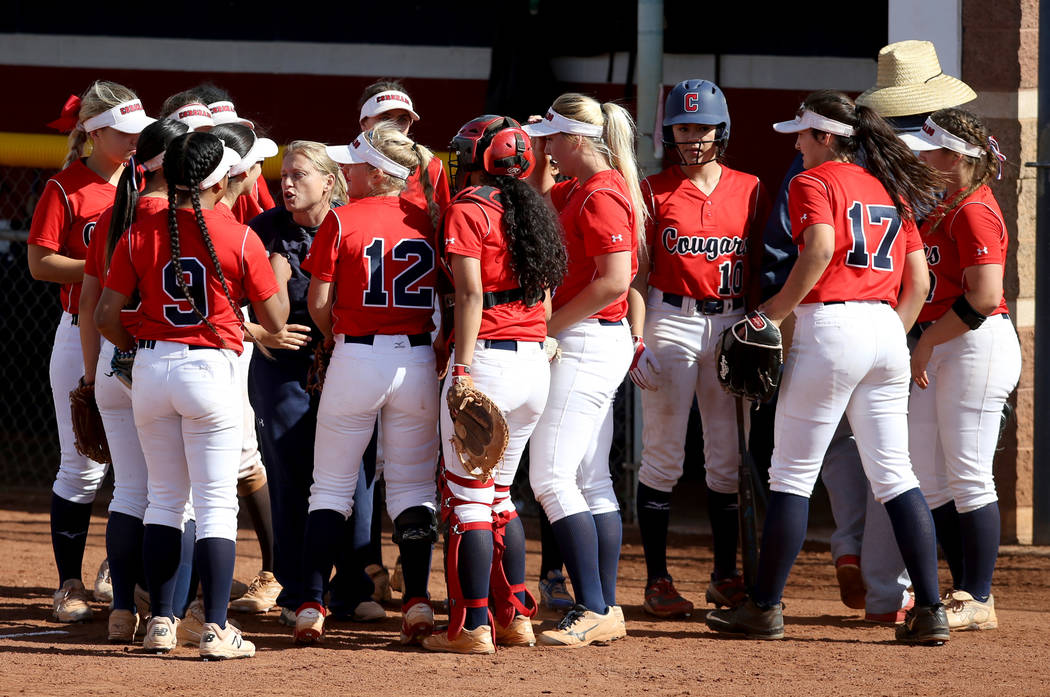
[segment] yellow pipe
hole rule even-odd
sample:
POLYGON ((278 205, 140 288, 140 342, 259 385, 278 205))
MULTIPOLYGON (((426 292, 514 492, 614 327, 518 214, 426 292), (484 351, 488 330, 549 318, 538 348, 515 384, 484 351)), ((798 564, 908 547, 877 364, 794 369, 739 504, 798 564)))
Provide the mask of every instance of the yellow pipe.
MULTIPOLYGON (((48 169, 58 169, 68 152, 68 138, 64 135, 34 134, 9 132, 0 132, 0 166, 48 169)), ((274 180, 279 179, 284 150, 282 145, 277 156, 267 159, 263 165, 263 177, 274 180)), ((447 164, 448 152, 437 152, 436 154, 447 164)))

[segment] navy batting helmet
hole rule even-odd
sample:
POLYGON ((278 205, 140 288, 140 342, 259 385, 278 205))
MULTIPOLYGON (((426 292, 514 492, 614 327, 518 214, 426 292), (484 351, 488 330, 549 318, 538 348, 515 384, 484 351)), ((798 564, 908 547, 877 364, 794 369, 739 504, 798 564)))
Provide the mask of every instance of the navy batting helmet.
POLYGON ((665 103, 663 123, 663 138, 665 146, 674 147, 675 141, 672 126, 676 124, 697 124, 717 126, 715 139, 721 152, 728 144, 731 122, 725 97, 718 86, 707 80, 692 79, 683 81, 674 86, 667 96, 665 103))

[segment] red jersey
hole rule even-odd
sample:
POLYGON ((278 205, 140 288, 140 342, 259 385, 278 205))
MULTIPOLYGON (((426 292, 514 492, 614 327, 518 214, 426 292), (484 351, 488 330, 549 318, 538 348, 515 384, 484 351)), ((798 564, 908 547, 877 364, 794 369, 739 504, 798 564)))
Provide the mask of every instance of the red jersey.
MULTIPOLYGON (((933 321, 944 315, 958 297, 968 290, 962 273, 968 267, 983 264, 1000 264, 1005 269, 1008 241, 1007 230, 999 207, 989 187, 985 185, 977 189, 959 205, 947 213, 934 230, 930 232, 936 213, 927 220, 921 231, 931 275, 931 290, 917 320, 922 322, 933 321)), ((1004 296, 993 315, 1006 313, 1008 309, 1004 296)), ((950 202, 954 194, 944 199, 950 202)))
MULTIPOLYGON (((443 229, 446 260, 448 255, 456 254, 477 259, 481 262, 482 290, 487 293, 513 290, 520 288, 519 280, 512 267, 512 258, 502 226, 503 208, 499 199, 499 190, 491 187, 467 187, 457 195, 445 213, 443 229)), ((539 302, 529 307, 521 299, 483 309, 478 338, 543 342, 546 336, 546 318, 543 303, 539 302)))
MULTIPOLYGON (((92 235, 85 260, 85 275, 90 275, 99 280, 100 286, 104 286, 108 270, 108 266, 105 258, 109 228, 112 220, 113 208, 109 207, 98 219, 96 226, 98 234, 92 235)), ((165 198, 153 197, 141 197, 137 200, 135 219, 167 211, 169 201, 165 198)), ((138 315, 140 300, 136 292, 121 313, 121 321, 127 331, 134 336, 138 334, 139 320, 138 315)))
POLYGON ((238 222, 245 224, 261 213, 274 207, 275 204, 264 179, 260 176, 254 184, 251 192, 247 195, 241 196, 236 200, 232 209, 233 215, 238 222))
POLYGON ((332 210, 318 230, 302 268, 320 280, 335 283, 335 298, 332 309, 333 333, 356 336, 378 334, 389 335, 404 334, 411 335, 432 331, 436 275, 431 221, 421 209, 395 196, 374 196, 350 201, 349 205, 332 210))
POLYGON ((803 231, 814 224, 828 224, 834 228, 835 248, 831 261, 811 291, 802 299, 802 304, 833 301, 884 300, 896 307, 906 254, 923 249, 914 221, 898 214, 892 200, 879 181, 862 167, 852 163, 832 161, 801 172, 791 180, 789 190, 789 208, 793 236, 801 251, 804 247, 803 231))
MULTIPOLYGON (((597 270, 593 257, 623 251, 630 252, 632 279, 637 270, 637 251, 638 239, 635 229, 635 215, 626 183, 618 170, 610 169, 597 173, 581 185, 576 179, 556 184, 551 191, 551 197, 562 225, 567 255, 567 274, 552 298, 552 306, 555 311, 565 305, 595 278, 597 270)), ((619 321, 627 315, 627 293, 625 292, 606 307, 594 314, 592 318, 619 321)))
MULTIPOLYGON (((450 200, 450 190, 448 180, 445 174, 442 161, 435 156, 427 167, 427 174, 433 187, 432 195, 440 214, 448 207, 450 200)), ((426 212, 428 208, 419 170, 417 168, 410 176, 406 182, 406 187, 401 194, 401 198, 406 199, 426 212)))
POLYGON ((761 228, 769 211, 769 200, 757 177, 722 166, 721 178, 710 195, 704 194, 685 176, 680 167, 674 166, 643 180, 642 194, 651 216, 646 228, 647 240, 652 249, 649 285, 663 291, 697 299, 742 298, 751 279, 748 258, 754 239, 761 243, 761 228))
MULTIPOLYGON (((127 234, 120 240, 111 260, 105 286, 131 298, 137 288, 141 297, 140 314, 141 326, 136 338, 172 341, 192 345, 222 347, 222 342, 191 308, 179 286, 171 260, 167 209, 152 214, 138 216, 127 234)), ((203 210, 203 216, 232 298, 235 303, 246 296, 252 302, 264 301, 278 291, 277 283, 262 242, 249 227, 230 221, 223 215, 212 210, 203 210)), ((240 320, 228 302, 203 241, 192 210, 179 209, 177 213, 183 278, 197 306, 215 327, 228 348, 240 353, 243 347, 240 320)))
MULTIPOLYGON (((69 167, 56 173, 46 184, 35 210, 27 243, 46 248, 72 259, 85 259, 92 233, 99 215, 113 204, 116 188, 87 167, 83 160, 76 160, 69 167)), ((78 313, 79 305, 80 283, 61 285, 60 297, 63 309, 72 314, 78 313)))

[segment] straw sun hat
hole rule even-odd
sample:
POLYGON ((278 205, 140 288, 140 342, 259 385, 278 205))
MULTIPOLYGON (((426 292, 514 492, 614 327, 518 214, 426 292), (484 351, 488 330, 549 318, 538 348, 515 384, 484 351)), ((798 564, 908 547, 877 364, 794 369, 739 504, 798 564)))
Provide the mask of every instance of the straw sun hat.
POLYGON ((975 99, 977 95, 971 88, 959 79, 943 74, 933 43, 926 41, 908 40, 887 45, 879 51, 876 86, 866 91, 856 99, 856 103, 873 109, 885 118, 932 112, 944 108, 960 105, 975 99))

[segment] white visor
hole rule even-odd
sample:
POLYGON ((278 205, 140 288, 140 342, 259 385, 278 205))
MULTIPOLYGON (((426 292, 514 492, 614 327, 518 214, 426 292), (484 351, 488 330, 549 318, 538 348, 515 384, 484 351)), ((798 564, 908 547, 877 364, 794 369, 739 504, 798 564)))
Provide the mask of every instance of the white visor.
POLYGON ((91 132, 104 127, 111 127, 121 132, 130 134, 139 133, 147 126, 156 120, 146 115, 140 100, 136 99, 122 103, 100 114, 85 120, 80 127, 86 132, 91 132))
POLYGON ((542 120, 523 126, 523 130, 530 136, 536 136, 543 137, 552 135, 556 133, 565 133, 598 138, 602 138, 604 127, 575 120, 565 117, 550 108, 542 120))
POLYGON ((207 105, 215 125, 230 123, 243 125, 253 130, 256 128, 252 121, 239 117, 233 103, 229 101, 219 101, 207 105))
POLYGON ((326 146, 326 152, 334 161, 340 164, 356 164, 367 163, 396 178, 407 180, 411 173, 409 169, 393 161, 377 150, 362 133, 348 145, 342 146, 326 146))
POLYGON ((979 146, 974 145, 948 132, 935 123, 931 118, 927 118, 920 130, 912 132, 899 134, 900 139, 913 151, 928 151, 943 148, 971 157, 980 157, 985 150, 979 146))
POLYGON ((256 163, 278 154, 278 147, 275 142, 267 138, 256 138, 248 153, 240 160, 238 164, 234 165, 229 172, 230 176, 234 176, 239 175, 247 171, 256 163))
POLYGON ((377 94, 372 97, 361 107, 360 120, 370 117, 374 117, 391 110, 400 109, 407 111, 415 122, 421 119, 414 110, 411 98, 403 92, 396 90, 388 90, 377 94))
POLYGON ((146 171, 153 172, 162 168, 164 156, 166 151, 160 151, 162 152, 142 164, 146 171))
POLYGON ((183 123, 188 127, 190 131, 195 131, 203 127, 211 128, 215 126, 216 122, 212 117, 211 112, 207 106, 201 103, 198 102, 185 105, 179 108, 166 118, 178 121, 183 123))
POLYGON ((779 122, 772 124, 775 131, 782 133, 796 133, 811 128, 821 131, 845 137, 852 137, 856 130, 851 126, 835 120, 825 117, 807 109, 801 115, 790 121, 779 122))
POLYGON ((218 165, 199 185, 200 190, 207 190, 216 184, 229 174, 232 167, 241 161, 241 157, 236 151, 224 146, 223 157, 218 165))

